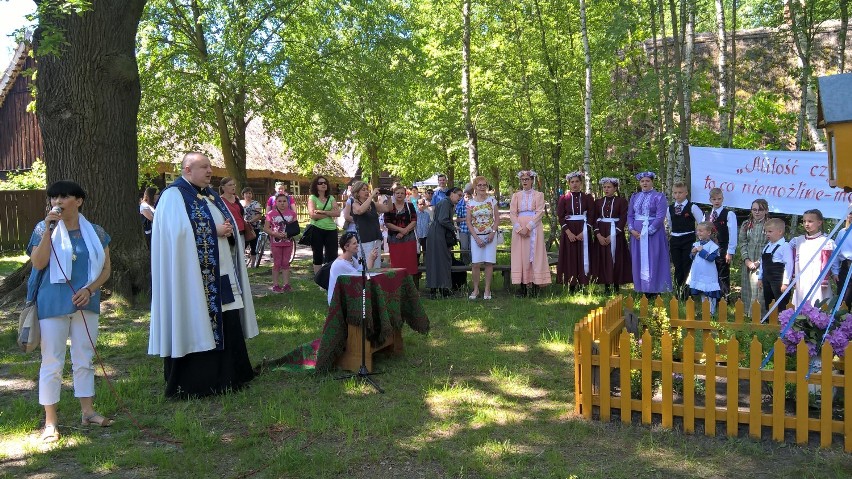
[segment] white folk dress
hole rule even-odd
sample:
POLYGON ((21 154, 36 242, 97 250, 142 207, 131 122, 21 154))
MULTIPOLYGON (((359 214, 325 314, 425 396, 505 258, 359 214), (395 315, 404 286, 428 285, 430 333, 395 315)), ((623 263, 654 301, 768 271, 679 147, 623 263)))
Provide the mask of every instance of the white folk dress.
MULTIPOLYGON (((796 308, 804 301, 806 296, 818 279, 821 271, 828 266, 828 261, 835 246, 835 242, 821 233, 813 237, 801 235, 792 239, 790 244, 794 251, 794 278, 799 278, 793 293, 793 304, 796 308)), ((826 275, 821 283, 815 288, 813 293, 808 299, 812 305, 819 300, 830 299, 833 295, 826 275)))

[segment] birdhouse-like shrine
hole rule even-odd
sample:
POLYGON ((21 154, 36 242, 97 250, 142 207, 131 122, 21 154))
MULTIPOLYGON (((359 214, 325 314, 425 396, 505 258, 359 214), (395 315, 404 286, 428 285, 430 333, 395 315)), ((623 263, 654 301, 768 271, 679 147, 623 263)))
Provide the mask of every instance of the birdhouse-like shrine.
POLYGON ((845 189, 852 189, 852 93, 852 73, 847 73, 822 77, 818 78, 818 127, 825 129, 827 143, 829 167, 829 185, 833 187, 841 187, 845 189))

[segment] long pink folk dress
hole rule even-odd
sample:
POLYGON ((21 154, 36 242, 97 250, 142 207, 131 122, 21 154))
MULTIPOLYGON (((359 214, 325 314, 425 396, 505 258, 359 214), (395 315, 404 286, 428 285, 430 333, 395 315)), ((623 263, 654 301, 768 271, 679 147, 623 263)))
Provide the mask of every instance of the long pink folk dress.
POLYGON ((510 205, 510 218, 513 226, 511 248, 511 280, 513 284, 527 284, 546 285, 551 283, 551 273, 545 246, 545 235, 542 229, 541 219, 544 212, 545 202, 543 193, 531 189, 519 191, 513 194, 510 205), (524 237, 517 232, 524 226, 529 226, 531 231, 529 235, 524 237))

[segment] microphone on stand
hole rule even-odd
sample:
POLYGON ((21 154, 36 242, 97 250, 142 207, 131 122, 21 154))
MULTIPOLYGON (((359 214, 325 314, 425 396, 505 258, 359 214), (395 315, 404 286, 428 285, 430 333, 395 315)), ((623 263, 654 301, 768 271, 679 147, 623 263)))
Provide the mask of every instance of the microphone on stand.
POLYGON ((356 223, 355 228, 354 234, 359 248, 358 249, 357 259, 359 264, 361 264, 364 271, 368 270, 367 269, 367 260, 361 239, 359 233, 358 228, 356 223))
MULTIPOLYGON (((55 206, 51 209, 51 213, 56 213, 54 214, 60 215, 63 211, 62 207, 59 206, 55 206)), ((53 231, 57 223, 56 219, 49 222, 49 231, 53 231)))

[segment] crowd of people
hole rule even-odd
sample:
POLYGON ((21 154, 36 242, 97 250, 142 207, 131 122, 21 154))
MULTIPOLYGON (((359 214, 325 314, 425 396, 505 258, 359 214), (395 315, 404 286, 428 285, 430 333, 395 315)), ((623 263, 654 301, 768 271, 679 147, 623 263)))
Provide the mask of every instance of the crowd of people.
MULTIPOLYGON (((774 300, 781 308, 831 297, 832 289, 819 273, 830 267, 831 277, 842 285, 852 265, 852 241, 843 243, 832 264, 828 263, 836 244, 823 233, 824 217, 818 209, 807 210, 802 217, 805 233, 786 242, 784 220, 768 217, 769 205, 764 199, 754 199, 748 219, 738 228, 736 214, 725 206, 721 189, 709 191, 710 210, 704 211, 690 200, 685 184, 674 184, 671 203, 654 186, 656 175, 650 171, 636 174, 640 189, 627 199, 620 194, 618 178, 600 178, 600 198, 582 191, 586 174, 576 171, 566 176, 568 191, 558 199, 556 213, 560 229, 555 281, 574 291, 593 283, 602 284, 608 294, 631 282, 635 291, 651 296, 670 291, 680 298, 699 297, 710 302, 711 313, 730 292, 730 265, 738 248, 742 263, 741 295, 748 307, 753 299, 760 304, 761 315, 774 300), (788 290, 796 277, 798 282, 791 296, 788 290)), ((263 209, 250 188, 244 188, 238 200, 235 180, 223 177, 216 192, 210 186, 213 171, 207 156, 194 151, 183 158, 180 177, 160 193, 146 188, 139 210, 151 254, 152 298, 148 353, 164 359, 165 395, 174 398, 199 397, 241 389, 254 377, 244 340, 259 334, 247 270, 259 253, 254 243, 262 230, 271 238, 273 292, 290 292, 290 260, 295 239, 301 232, 292 198, 280 184, 263 209)), ((405 269, 419 283, 419 264, 424 263, 430 298, 449 296, 453 285, 453 248, 458 244, 473 273, 470 299, 491 300, 493 272, 500 240, 498 201, 489 192, 488 179, 479 175, 463 188, 447 186, 447 176, 439 175, 437 188, 421 191, 396 184, 387 192, 357 181, 351 185, 348 198, 340 205, 331 193, 328 179, 319 175, 311 183, 307 207, 314 272, 330 263, 329 302, 338 276, 381 266, 382 252, 387 249, 391 267, 405 269)), ((82 425, 110 426, 113 421, 94 410, 94 348, 98 331, 100 288, 110 276, 110 236, 104 229, 87 221, 81 212, 88 194, 74 181, 57 181, 46 190, 53 208, 35 228, 27 248, 33 267, 28 283, 28 300, 36 300, 42 333, 38 400, 46 412, 42 441, 58 441, 57 407, 68 338, 70 342, 75 396, 79 398, 82 425)), ((543 221, 546 205, 544 193, 535 189, 536 171, 518 171, 519 188, 509 202, 511 278, 521 296, 536 296, 552 279, 543 221)), ((851 287, 844 298, 848 304, 852 296, 851 287)))
MULTIPOLYGON (((619 292, 622 285, 634 284, 634 290, 649 296, 672 291, 680 298, 705 297, 714 311, 717 300, 730 297, 730 263, 738 250, 742 259, 740 293, 749 315, 753 300, 766 312, 767 297, 778 298, 783 284, 773 280, 777 289, 763 287, 761 266, 776 262, 785 264, 778 277, 789 282, 797 266, 788 262, 787 247, 806 251, 815 244, 796 238, 767 260, 764 249, 772 233, 784 236, 784 225, 768 218, 769 205, 765 199, 755 199, 747 220, 740 226, 733 210, 724 206, 723 191, 714 188, 707 199, 708 212, 690 199, 686 184, 674 183, 671 203, 654 185, 656 174, 648 171, 636 175, 640 189, 628 198, 620 195, 618 178, 601 177, 599 197, 584 191, 585 173, 577 171, 566 175, 567 190, 555 204, 560 232, 558 243, 555 283, 566 285, 571 293, 592 283, 602 284, 604 293, 619 292)), ((339 231, 353 233, 360 245, 353 257, 364 257, 368 269, 382 265, 382 251, 388 254, 390 267, 406 269, 420 288, 419 265, 424 264, 431 298, 451 296, 453 264, 470 265, 472 277, 469 299, 492 299, 491 287, 498 242, 502 242, 498 204, 485 177, 478 176, 461 188, 448 188, 446 175, 438 174, 438 187, 423 189, 396 184, 386 192, 357 180, 348 187, 344 201, 338 204, 328 179, 321 175, 313 179, 307 201, 313 269, 315 273, 324 265, 339 258, 339 231), (458 244, 458 259, 450 249, 458 244)), ((222 178, 218 191, 234 219, 234 227, 245 240, 247 264, 257 264, 257 238, 262 230, 269 236, 273 269, 271 291, 290 292, 290 263, 299 229, 294 200, 280 181, 263 209, 250 187, 243 188, 238 202, 234 179, 222 178)), ((534 296, 553 280, 542 225, 546 204, 544 193, 535 190, 536 171, 526 170, 517 173, 520 188, 512 196, 508 206, 511 226, 511 280, 522 296, 534 296)), ((140 214, 149 247, 158 193, 156 188, 147 188, 140 204, 140 214)), ((822 220, 818 210, 806 213, 803 224, 818 234, 822 220)), ((829 294, 822 287, 816 289, 816 298, 829 294)), ((820 244, 820 248, 830 252, 833 243, 820 244)), ((834 267, 838 276, 846 257, 834 267)))

